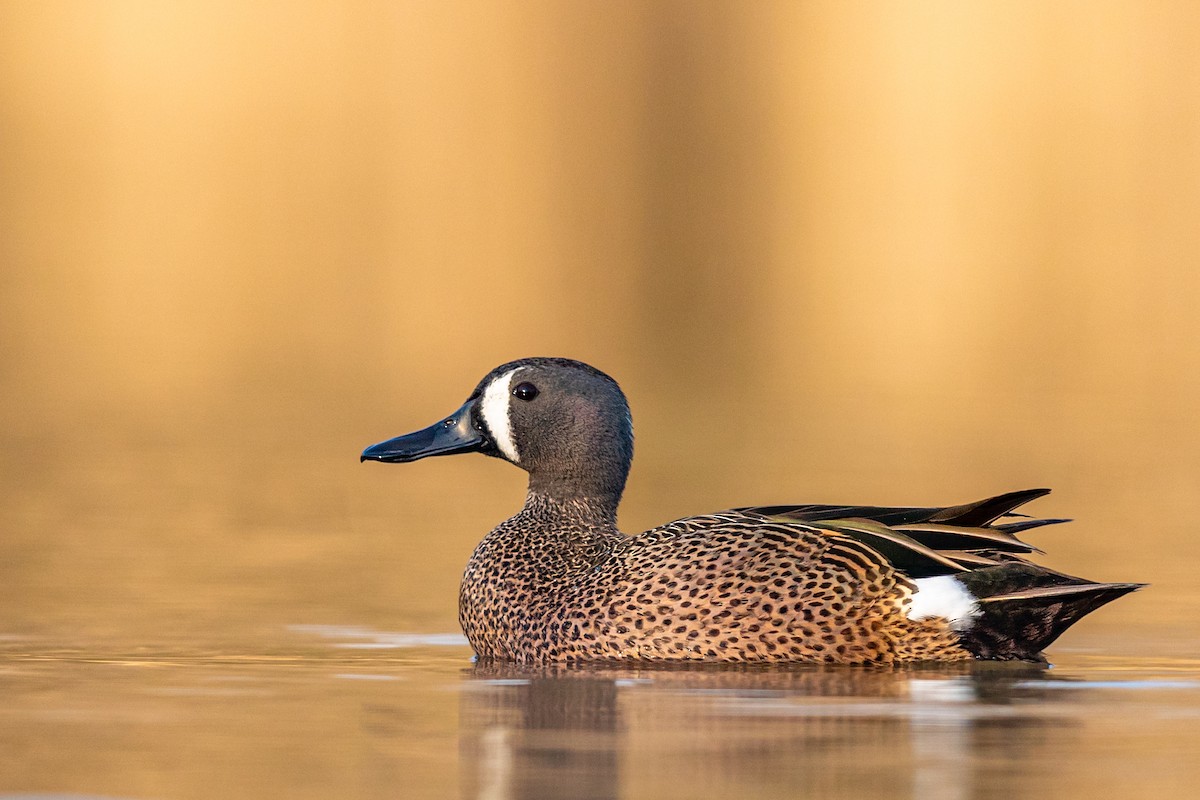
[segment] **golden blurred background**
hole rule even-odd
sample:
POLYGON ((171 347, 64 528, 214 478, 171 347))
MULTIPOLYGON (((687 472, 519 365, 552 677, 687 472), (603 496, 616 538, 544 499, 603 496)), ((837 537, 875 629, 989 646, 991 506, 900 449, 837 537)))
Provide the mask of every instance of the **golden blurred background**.
POLYGON ((1196 785, 1195 744, 1200 474, 1200 5, 1193 2, 602 2, 1 0, 0 5, 0 776, 0 790, 118 797, 442 797, 512 766, 510 781, 600 796, 710 796, 777 797, 815 786, 831 797, 1184 796, 1196 785), (530 354, 580 357, 621 380, 633 407, 638 449, 620 524, 628 531, 723 507, 776 501, 946 505, 1032 485, 1056 488, 1029 510, 1077 521, 1030 535, 1052 566, 1093 579, 1153 583, 1080 622, 1049 653, 1067 667, 999 691, 988 682, 888 673, 797 677, 851 683, 840 698, 801 686, 782 693, 672 690, 671 679, 499 681, 469 669, 467 647, 395 648, 407 635, 455 632, 460 571, 479 537, 520 505, 523 474, 481 456, 360 466, 363 446, 429 424, 454 408, 493 365, 530 354), (553 715, 558 707, 604 722, 576 731, 553 715))
POLYGON ((1194 646, 1200 613, 1193 514, 1200 497, 1200 321, 1200 6, 1190 2, 777 3, 57 2, 0 3, 0 465, 0 596, 10 629, 106 633, 205 631, 208 639, 288 623, 365 623, 389 630, 453 631, 460 566, 481 534, 520 504, 521 473, 482 458, 438 459, 400 468, 357 464, 363 445, 428 424, 457 405, 491 366, 530 354, 586 359, 621 380, 632 402, 639 447, 621 524, 627 531, 730 505, 789 501, 947 504, 1040 484, 1057 490, 1032 510, 1078 521, 1034 537, 1054 566, 1096 579, 1153 581, 1156 587, 1105 609, 1070 635, 1108 636, 1103 647, 1194 646))

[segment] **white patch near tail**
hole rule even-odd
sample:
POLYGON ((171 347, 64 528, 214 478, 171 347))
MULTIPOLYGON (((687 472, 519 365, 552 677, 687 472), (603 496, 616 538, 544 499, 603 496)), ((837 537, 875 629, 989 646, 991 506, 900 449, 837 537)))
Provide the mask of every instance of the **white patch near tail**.
POLYGON ((948 620, 952 629, 959 631, 969 629, 979 612, 977 600, 955 576, 939 576, 937 577, 915 579, 917 590, 913 595, 907 615, 910 619, 917 620, 935 617, 940 617, 948 620))
POLYGON ((519 456, 513 435, 509 415, 511 395, 509 390, 513 377, 521 368, 517 368, 501 375, 490 383, 484 391, 481 406, 481 415, 498 448, 507 459, 514 463, 519 463, 519 456))

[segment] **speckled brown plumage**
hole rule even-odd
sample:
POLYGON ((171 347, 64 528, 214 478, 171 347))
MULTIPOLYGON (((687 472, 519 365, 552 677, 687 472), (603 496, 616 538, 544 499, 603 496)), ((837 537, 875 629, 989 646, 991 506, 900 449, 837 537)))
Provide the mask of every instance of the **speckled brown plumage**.
POLYGON ((597 660, 763 662, 879 664, 983 658, 1032 660, 1070 624, 1100 605, 1139 587, 1135 584, 1099 584, 1047 570, 1021 558, 1034 549, 1017 538, 1017 532, 1062 521, 1019 517, 1012 510, 1048 490, 1015 492, 960 506, 937 508, 795 505, 750 507, 683 519, 628 537, 616 529, 616 513, 632 457, 632 426, 626 401, 615 381, 593 367, 563 359, 526 359, 500 366, 486 375, 459 411, 431 427, 366 448, 363 460, 410 461, 428 456, 478 451, 509 461, 529 472, 529 491, 523 509, 488 533, 469 559, 460 590, 460 623, 480 658, 530 662, 568 662, 597 660), (926 606, 918 613, 914 596, 926 606))
POLYGON ((854 664, 928 660, 964 660, 972 657, 943 623, 908 620, 903 611, 913 584, 866 545, 834 533, 737 511, 687 518, 629 537, 621 535, 606 515, 578 501, 561 504, 534 493, 519 514, 497 527, 475 550, 464 576, 460 597, 460 623, 479 656, 521 661, 567 661, 597 659, 707 660, 748 662, 795 661, 854 664))

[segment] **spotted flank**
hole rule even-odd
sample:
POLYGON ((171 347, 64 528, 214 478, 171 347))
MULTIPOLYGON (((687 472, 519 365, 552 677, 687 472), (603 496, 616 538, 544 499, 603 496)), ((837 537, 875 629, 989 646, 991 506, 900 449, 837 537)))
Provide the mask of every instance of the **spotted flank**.
POLYGON ((588 365, 566 359, 532 358, 501 365, 486 376, 457 413, 431 427, 366 448, 362 460, 405 462, 428 456, 476 451, 510 461, 529 473, 529 488, 524 507, 485 536, 468 562, 460 590, 459 615, 465 634, 480 658, 530 662, 618 660, 878 664, 981 659, 1043 661, 1042 651, 1076 620, 1141 584, 1092 582, 1050 570, 1026 560, 1036 549, 1017 534, 1067 520, 1028 518, 1015 510, 1049 490, 1024 490, 952 507, 890 507, 831 505, 752 506, 677 520, 639 534, 625 535, 616 528, 616 513, 632 458, 633 436, 627 400, 614 380, 588 365))

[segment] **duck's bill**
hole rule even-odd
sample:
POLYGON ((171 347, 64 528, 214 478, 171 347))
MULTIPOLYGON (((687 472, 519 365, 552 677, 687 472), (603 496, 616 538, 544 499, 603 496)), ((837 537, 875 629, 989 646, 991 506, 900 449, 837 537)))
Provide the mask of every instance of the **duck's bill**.
POLYGON ((450 416, 424 429, 375 444, 365 449, 361 454, 360 461, 373 460, 392 463, 410 462, 426 457, 470 452, 483 450, 488 441, 483 432, 475 427, 472 420, 473 401, 470 401, 450 416))

